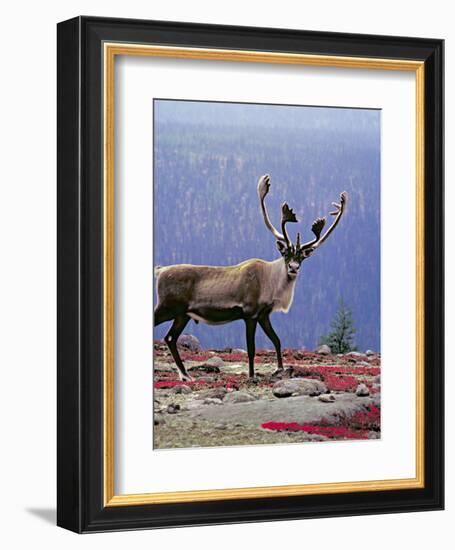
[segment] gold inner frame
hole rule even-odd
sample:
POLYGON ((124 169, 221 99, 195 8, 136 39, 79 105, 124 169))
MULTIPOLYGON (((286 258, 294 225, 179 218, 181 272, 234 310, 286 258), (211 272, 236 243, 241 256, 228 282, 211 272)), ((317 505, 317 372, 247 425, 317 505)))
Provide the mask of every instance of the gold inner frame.
POLYGON ((115 506, 275 497, 317 494, 326 494, 418 488, 424 488, 424 61, 418 61, 264 52, 241 50, 231 50, 117 43, 104 43, 103 55, 104 73, 103 85, 104 141, 103 161, 104 169, 104 256, 103 260, 104 274, 103 318, 104 322, 104 506, 115 506), (117 55, 167 57, 173 58, 322 66, 328 67, 410 71, 415 73, 416 83, 416 443, 416 476, 412 478, 368 481, 255 487, 116 495, 114 491, 114 415, 115 411, 114 400, 114 268, 114 153, 115 132, 114 121, 114 81, 115 59, 117 55))

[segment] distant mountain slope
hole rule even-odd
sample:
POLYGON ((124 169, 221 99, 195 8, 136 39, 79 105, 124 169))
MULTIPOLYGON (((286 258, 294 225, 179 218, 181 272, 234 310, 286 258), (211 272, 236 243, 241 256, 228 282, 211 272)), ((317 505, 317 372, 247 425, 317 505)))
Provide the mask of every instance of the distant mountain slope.
MULTIPOLYGON (((356 339, 359 349, 380 348, 380 111, 371 110, 266 106, 188 102, 155 101, 154 196, 155 264, 185 263, 223 265, 232 264, 254 257, 270 260, 278 257, 274 240, 265 227, 260 212, 256 191, 257 178, 266 172, 272 175, 272 188, 266 202, 271 216, 278 225, 281 203, 286 200, 295 211, 300 222, 289 228, 293 236, 299 230, 305 239, 311 238, 311 223, 317 216, 328 215, 332 203, 344 189, 349 193, 348 209, 338 228, 323 247, 303 264, 291 311, 287 314, 274 314, 273 322, 284 347, 315 346, 320 336, 327 332, 341 296, 352 311, 357 332, 356 339)), ((186 331, 196 334, 207 347, 245 347, 243 323, 238 322, 218 327, 197 326, 191 322, 186 331)), ((258 347, 271 347, 269 342, 258 329, 258 347)), ((166 332, 167 324, 155 329, 155 338, 161 338, 166 332)))

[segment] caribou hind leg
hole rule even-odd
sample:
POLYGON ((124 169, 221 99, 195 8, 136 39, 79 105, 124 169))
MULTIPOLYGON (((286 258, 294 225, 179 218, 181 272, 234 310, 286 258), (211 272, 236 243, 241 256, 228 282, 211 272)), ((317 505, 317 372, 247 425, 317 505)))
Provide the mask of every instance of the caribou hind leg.
POLYGON ((276 371, 273 373, 274 375, 279 374, 283 372, 283 367, 281 351, 281 343, 279 338, 272 326, 270 319, 269 314, 267 314, 259 318, 259 323, 264 332, 274 345, 276 351, 278 367, 276 371))
POLYGON ((169 331, 166 335, 164 339, 172 355, 177 367, 179 371, 179 375, 181 380, 191 380, 191 378, 187 372, 183 363, 180 357, 177 347, 177 341, 180 335, 189 321, 191 319, 186 315, 181 315, 183 316, 176 317, 169 331))

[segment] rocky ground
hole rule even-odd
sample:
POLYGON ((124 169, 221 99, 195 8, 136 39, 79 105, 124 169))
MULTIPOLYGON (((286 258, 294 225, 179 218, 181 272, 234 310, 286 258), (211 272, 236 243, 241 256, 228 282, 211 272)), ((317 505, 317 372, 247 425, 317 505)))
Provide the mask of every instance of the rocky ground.
POLYGON ((283 350, 285 373, 279 376, 273 374, 276 369, 275 353, 269 349, 257 351, 255 366, 256 380, 248 380, 247 353, 243 350, 202 350, 194 336, 183 337, 180 353, 193 380, 189 382, 181 382, 166 346, 160 342, 155 342, 154 389, 154 448, 176 448, 243 445, 355 439, 376 439, 380 437, 380 355, 374 352, 333 355, 322 348, 321 353, 296 350, 283 350))

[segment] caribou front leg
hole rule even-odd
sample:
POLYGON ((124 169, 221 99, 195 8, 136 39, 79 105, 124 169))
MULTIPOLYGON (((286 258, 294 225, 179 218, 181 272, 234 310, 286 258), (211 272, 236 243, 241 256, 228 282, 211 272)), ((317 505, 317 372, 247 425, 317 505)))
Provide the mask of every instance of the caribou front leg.
POLYGON ((191 376, 187 372, 183 363, 180 357, 177 347, 177 341, 180 335, 189 321, 191 319, 187 316, 183 315, 175 318, 173 323, 169 331, 166 335, 164 339, 172 355, 177 367, 178 367, 180 379, 183 380, 191 380, 191 376))
POLYGON ((272 326, 270 319, 269 314, 266 314, 259 318, 259 323, 264 332, 274 345, 276 351, 278 367, 276 371, 272 374, 275 375, 283 373, 283 367, 281 351, 281 343, 279 338, 272 326))
POLYGON ((249 378, 252 379, 254 378, 254 369, 255 347, 255 335, 257 324, 257 319, 245 319, 246 327, 246 334, 247 348, 249 363, 249 378))

